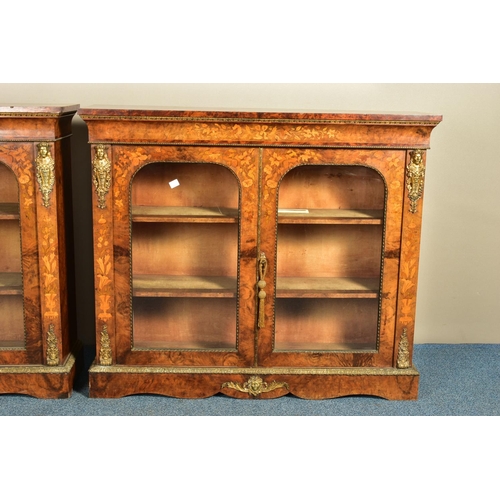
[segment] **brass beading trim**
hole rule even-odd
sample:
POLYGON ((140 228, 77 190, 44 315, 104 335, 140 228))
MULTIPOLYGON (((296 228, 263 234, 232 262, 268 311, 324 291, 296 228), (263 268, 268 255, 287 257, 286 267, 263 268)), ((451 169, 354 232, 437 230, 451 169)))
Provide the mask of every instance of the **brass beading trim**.
POLYGON ((419 375, 419 371, 412 367, 405 369, 400 369, 391 367, 373 368, 375 367, 359 368, 348 368, 344 367, 334 368, 301 368, 279 367, 275 368, 257 367, 218 367, 214 368, 206 367, 178 367, 131 365, 119 365, 105 366, 93 364, 89 370, 90 373, 107 373, 111 374, 115 373, 154 374, 180 374, 192 375, 201 374, 216 374, 227 375, 231 374, 254 375, 308 375, 363 376, 414 376, 419 375))
POLYGON ((413 126, 437 126, 439 122, 428 120, 420 120, 416 121, 408 120, 355 120, 325 119, 273 118, 265 118, 211 117, 194 117, 172 116, 146 116, 142 115, 138 116, 122 115, 90 115, 77 113, 82 120, 97 121, 156 121, 179 122, 242 123, 275 124, 335 124, 354 125, 413 126))
POLYGON ((70 354, 63 365, 56 366, 40 365, 20 365, 0 366, 0 374, 58 374, 69 373, 73 367, 76 360, 74 355, 70 354))
MULTIPOLYGON (((415 149, 416 144, 389 145, 391 146, 373 145, 367 146, 366 143, 360 144, 329 143, 325 144, 305 143, 287 143, 283 144, 263 143, 255 143, 249 140, 236 143, 229 143, 213 142, 208 140, 205 142, 174 141, 170 142, 129 141, 106 141, 106 144, 112 145, 131 146, 172 146, 176 147, 181 146, 186 147, 199 146, 210 147, 233 148, 264 148, 269 149, 273 148, 314 149, 342 149, 375 150, 406 150, 415 149)), ((424 150, 430 149, 430 146, 421 146, 417 149, 424 150)), ((100 144, 100 141, 88 141, 92 145, 100 144)))
MULTIPOLYGON (((34 139, 32 136, 25 138, 9 138, 11 139, 4 138, 0 138, 0 143, 26 143, 49 142, 57 142, 62 140, 68 138, 72 137, 72 133, 58 138, 51 137, 45 138, 42 137, 34 139)), ((1 119, 4 115, 0 115, 1 119)))

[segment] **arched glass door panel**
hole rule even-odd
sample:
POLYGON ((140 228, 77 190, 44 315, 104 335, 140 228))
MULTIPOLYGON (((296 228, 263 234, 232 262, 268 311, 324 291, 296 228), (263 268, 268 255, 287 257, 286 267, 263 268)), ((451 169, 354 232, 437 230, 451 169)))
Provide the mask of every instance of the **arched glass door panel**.
POLYGON ((21 242, 18 182, 12 170, 0 162, 0 348, 23 348, 25 344, 25 335, 23 301, 23 287, 21 257, 21 242))
POLYGON ((385 184, 378 171, 362 166, 326 165, 298 166, 287 173, 280 183, 279 193, 274 351, 343 351, 376 350, 378 338, 385 202, 385 184))
POLYGON ((210 350, 237 349, 237 299, 239 224, 238 214, 239 198, 238 180, 228 168, 215 164, 152 163, 139 170, 132 181, 132 295, 133 327, 133 349, 210 350))

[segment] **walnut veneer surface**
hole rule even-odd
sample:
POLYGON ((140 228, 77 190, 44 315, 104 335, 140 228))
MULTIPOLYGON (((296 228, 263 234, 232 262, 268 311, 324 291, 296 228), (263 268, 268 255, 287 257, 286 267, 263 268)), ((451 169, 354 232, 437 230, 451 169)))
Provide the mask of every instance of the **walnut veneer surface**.
POLYGON ((44 398, 63 398, 71 395, 75 373, 76 351, 75 305, 74 301, 70 150, 71 121, 79 106, 0 106, 0 279, 0 393, 19 393, 44 398))
POLYGON ((88 126, 92 153, 97 357, 90 371, 90 397, 119 397, 138 392, 189 398, 207 397, 219 392, 238 398, 272 398, 291 393, 303 398, 317 399, 356 394, 374 395, 390 399, 416 399, 419 374, 412 364, 413 339, 425 157, 432 129, 441 121, 441 116, 406 114, 229 112, 89 108, 78 111, 88 126))

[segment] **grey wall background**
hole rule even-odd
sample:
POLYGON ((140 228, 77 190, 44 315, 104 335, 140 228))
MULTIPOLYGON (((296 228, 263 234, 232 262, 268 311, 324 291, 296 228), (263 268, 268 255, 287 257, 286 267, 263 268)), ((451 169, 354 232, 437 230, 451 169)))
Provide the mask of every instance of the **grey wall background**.
MULTIPOLYGON (((500 164, 498 147, 500 134, 500 84, 367 84, 215 84, 70 84, 0 84, 0 100, 2 104, 79 104, 83 107, 95 105, 163 106, 182 109, 313 111, 323 112, 346 111, 421 112, 443 115, 443 122, 433 130, 427 164, 415 339, 416 343, 500 343, 500 164)), ((79 117, 74 117, 72 144, 78 298, 79 336, 85 344, 94 344, 93 309, 90 152, 87 142, 87 127, 79 117)))

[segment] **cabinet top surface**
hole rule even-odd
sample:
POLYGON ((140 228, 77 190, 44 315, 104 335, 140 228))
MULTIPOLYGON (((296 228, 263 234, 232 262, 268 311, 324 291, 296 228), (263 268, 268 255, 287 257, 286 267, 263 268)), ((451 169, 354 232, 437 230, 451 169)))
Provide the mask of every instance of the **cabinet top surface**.
POLYGON ((222 111, 210 110, 180 110, 157 107, 151 108, 143 107, 139 108, 129 107, 98 107, 81 108, 78 113, 85 119, 130 119, 203 120, 220 120, 271 121, 296 121, 313 122, 317 121, 336 122, 364 122, 368 123, 389 122, 399 123, 404 122, 423 122, 436 125, 443 119, 441 115, 415 113, 342 112, 291 112, 269 111, 242 111, 226 110, 222 111))
POLYGON ((56 116, 74 113, 79 109, 79 105, 75 104, 67 105, 48 105, 26 104, 15 104, 9 105, 0 103, 0 116, 11 116, 22 115, 23 117, 27 115, 40 116, 56 116))

